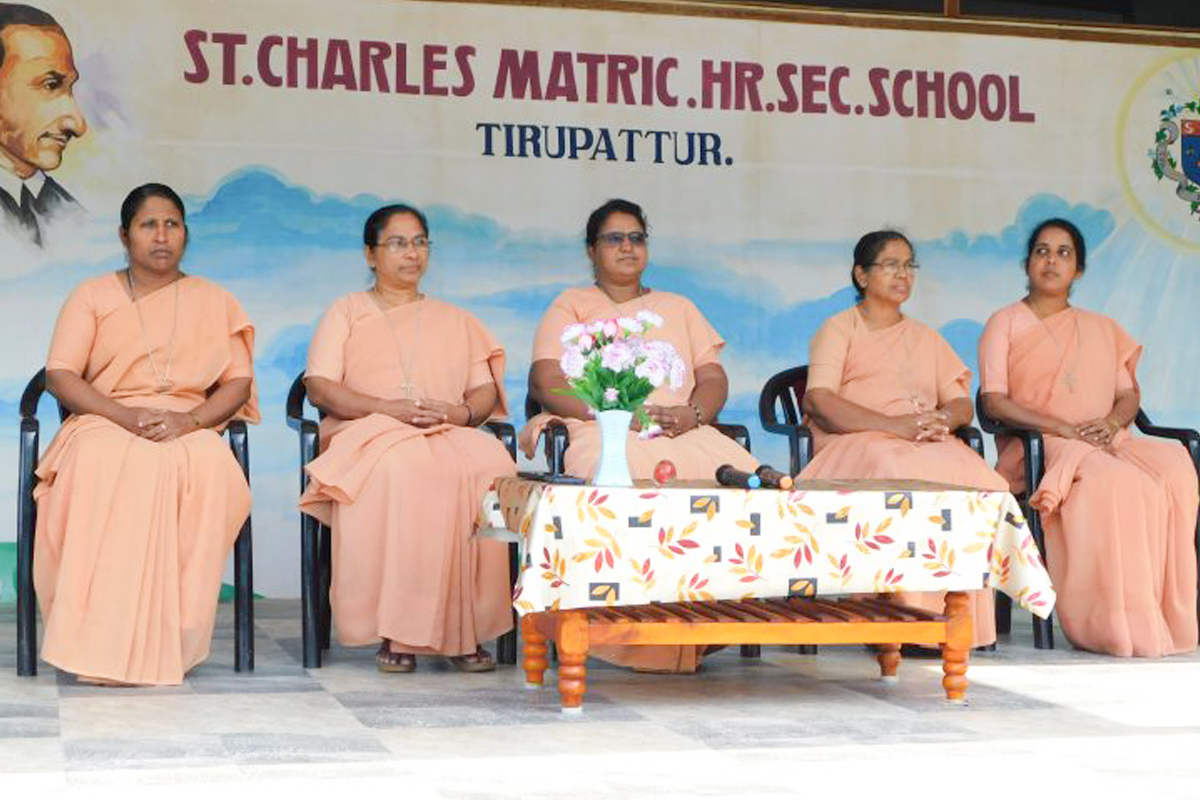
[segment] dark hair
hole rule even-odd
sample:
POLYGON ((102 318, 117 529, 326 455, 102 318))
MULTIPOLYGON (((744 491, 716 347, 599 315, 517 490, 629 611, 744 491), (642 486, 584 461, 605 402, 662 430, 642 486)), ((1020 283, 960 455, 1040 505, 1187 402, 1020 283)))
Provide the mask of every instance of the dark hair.
MULTIPOLYGON (((39 9, 24 4, 0 3, 0 34, 7 27, 11 25, 21 25, 62 30, 60 26, 53 16, 39 9)), ((0 38, 0 67, 4 64, 5 53, 3 40, 0 38)))
POLYGON ((130 192, 122 203, 120 214, 121 230, 128 232, 133 219, 147 200, 153 197, 165 199, 172 203, 178 210, 186 231, 186 214, 183 201, 173 189, 165 184, 150 182, 137 187, 130 192))
POLYGON ((623 199, 615 198, 607 201, 591 213, 588 218, 585 230, 585 243, 589 246, 594 245, 603 225, 610 216, 615 213, 624 213, 633 216, 638 222, 644 232, 648 232, 649 227, 642 208, 635 203, 623 199))
POLYGON ((851 282, 856 292, 857 299, 863 299, 866 291, 857 282, 854 272, 854 266, 860 266, 865 270, 874 262, 887 244, 894 241, 902 241, 912 250, 914 249, 908 238, 903 234, 894 230, 887 229, 869 232, 859 239, 854 249, 854 259, 851 271, 851 282))
POLYGON ((1051 218, 1043 221, 1034 228, 1029 237, 1023 267, 1027 272, 1030 258, 1042 232, 1049 228, 1057 228, 1066 232, 1071 238, 1076 254, 1076 266, 1078 273, 1082 274, 1086 266, 1086 246, 1083 235, 1077 226, 1068 220, 1061 218, 1051 218))
POLYGON ((367 218, 363 232, 363 243, 368 247, 375 247, 378 243, 378 238, 392 217, 399 214, 409 214, 416 218, 420 225, 424 235, 428 238, 429 234, 427 219, 423 213, 410 205, 397 203, 384 206, 376 210, 367 218))

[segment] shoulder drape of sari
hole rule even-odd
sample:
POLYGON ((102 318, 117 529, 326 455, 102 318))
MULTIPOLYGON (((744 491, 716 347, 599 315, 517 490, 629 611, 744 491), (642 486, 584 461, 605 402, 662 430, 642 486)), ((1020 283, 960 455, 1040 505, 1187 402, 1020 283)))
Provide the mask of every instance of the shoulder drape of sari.
MULTIPOLYGON (((40 459, 35 497, 39 503, 35 563, 35 583, 46 624, 42 658, 66 670, 92 678, 140 684, 178 684, 186 671, 207 656, 224 560, 251 506, 248 485, 229 449, 214 430, 198 430, 161 444, 134 436, 103 416, 87 414, 70 416, 40 459)), ((210 388, 234 378, 252 377, 253 329, 237 301, 227 291, 203 279, 189 276, 132 303, 114 273, 82 283, 72 294, 60 312, 46 367, 76 372, 101 393, 125 405, 185 411, 201 404, 210 388), (153 391, 158 382, 147 347, 160 373, 170 378, 173 387, 163 394, 153 391)), ((237 416, 256 423, 258 414, 254 391, 237 416)))
MULTIPOLYGON (((396 652, 455 655, 474 653, 476 645, 511 628, 506 548, 498 542, 480 540, 471 535, 481 497, 496 477, 515 474, 515 466, 502 445, 487 432, 448 424, 419 429, 379 412, 354 420, 324 419, 321 424, 322 454, 306 467, 310 482, 300 501, 300 509, 333 527, 334 569, 331 599, 338 638, 348 646, 388 640, 396 652)), ((476 317, 455 306, 429 298, 383 312, 365 292, 339 298, 324 316, 310 345, 307 375, 325 378, 372 397, 402 399, 405 374, 411 369, 416 396, 460 404, 469 390, 492 381, 499 397, 494 417, 506 413, 503 349, 476 317)))

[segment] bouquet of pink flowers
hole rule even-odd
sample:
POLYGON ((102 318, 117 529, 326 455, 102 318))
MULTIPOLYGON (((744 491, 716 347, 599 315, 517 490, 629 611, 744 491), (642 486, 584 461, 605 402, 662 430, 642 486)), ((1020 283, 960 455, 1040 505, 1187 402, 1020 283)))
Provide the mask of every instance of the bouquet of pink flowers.
POLYGON ((645 339, 645 333, 662 325, 662 317, 643 309, 634 318, 624 317, 568 326, 560 337, 565 349, 559 363, 571 388, 560 392, 580 399, 596 411, 623 410, 635 413, 640 420, 644 433, 653 430, 643 405, 653 390, 666 382, 675 390, 682 386, 686 367, 673 345, 665 341, 645 339))

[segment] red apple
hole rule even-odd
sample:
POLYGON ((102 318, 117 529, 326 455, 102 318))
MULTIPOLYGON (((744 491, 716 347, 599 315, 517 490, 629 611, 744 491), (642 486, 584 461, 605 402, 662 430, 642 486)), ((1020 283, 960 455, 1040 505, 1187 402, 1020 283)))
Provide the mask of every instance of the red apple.
POLYGON ((663 459, 656 464, 653 474, 654 481, 659 485, 667 484, 673 481, 676 477, 677 473, 676 468, 672 461, 667 459, 663 459))

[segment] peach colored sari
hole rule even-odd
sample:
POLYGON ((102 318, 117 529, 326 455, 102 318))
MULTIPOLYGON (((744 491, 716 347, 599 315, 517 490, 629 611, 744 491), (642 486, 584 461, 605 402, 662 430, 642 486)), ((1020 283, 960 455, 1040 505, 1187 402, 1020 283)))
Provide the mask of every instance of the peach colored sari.
MULTIPOLYGON (((896 416, 935 408, 955 399, 969 397, 970 372, 937 331, 906 317, 892 327, 869 331, 856 306, 827 319, 811 343, 808 389, 827 388, 847 400, 881 414, 896 416)), ((971 449, 955 437, 941 442, 910 442, 879 430, 836 435, 823 430, 809 418, 807 423, 813 432, 815 456, 799 478, 919 479, 1006 492, 1008 483, 971 449)), ((990 589, 971 593, 975 647, 995 642, 994 595, 990 589)), ((924 592, 898 595, 897 601, 940 613, 944 607, 944 593, 924 592)))
MULTIPOLYGON (((474 523, 484 494, 496 477, 515 474, 515 465, 501 443, 487 431, 448 425, 419 429, 380 413, 353 420, 324 419, 321 424, 322 454, 307 466, 310 483, 299 508, 333 527, 331 604, 337 637, 345 645, 365 645, 387 638, 394 652, 452 655, 474 654, 477 645, 512 628, 506 547, 502 543, 473 537, 474 523)), ((369 294, 361 291, 339 299, 325 314, 309 347, 307 376, 327 378, 369 396, 392 399, 404 398, 402 374, 411 366, 415 395, 460 404, 468 390, 491 381, 500 393, 498 413, 505 413, 503 349, 476 318, 460 308, 431 298, 387 310, 392 326, 369 294)))
MULTIPOLYGON (((1040 510, 1046 541, 1047 567, 1058 593, 1057 612, 1064 632, 1076 647, 1115 655, 1153 657, 1194 650, 1197 646, 1195 529, 1198 499, 1196 473, 1185 449, 1176 443, 1136 438, 1123 429, 1107 450, 1082 442, 1044 434, 1047 466, 1031 504, 1040 510)), ((1026 408, 1076 424, 1103 417, 1111 411, 1116 392, 1136 386, 1136 366, 1142 348, 1109 317, 1070 307, 1040 321, 1026 305, 1019 301, 994 313, 980 341, 982 391, 1005 394, 1026 408)), ((998 468, 1018 490, 1023 490, 1023 449, 1018 441, 1001 441, 998 468)))
MULTIPOLYGON (((75 415, 66 420, 39 462, 35 494, 38 504, 34 575, 45 628, 42 657, 53 665, 86 678, 137 684, 180 684, 186 671, 208 656, 223 567, 230 548, 250 509, 250 492, 240 468, 216 430, 199 430, 165 443, 146 441, 99 415, 75 415)), ((232 379, 252 376, 253 328, 237 301, 226 291, 201 277, 186 277, 137 301, 158 369, 170 362, 171 391, 159 395, 135 307, 115 273, 85 281, 73 291, 60 312, 46 366, 79 374, 101 393, 125 405, 187 411, 202 403, 209 388, 232 379), (167 357, 175 316, 175 287, 180 295, 173 357, 167 357)), ((255 423, 259 419, 254 395, 237 416, 255 423)))
MULTIPOLYGON (((558 362, 562 354, 561 334, 568 325, 624 316, 631 317, 646 309, 664 318, 663 327, 653 330, 648 338, 670 341, 688 366, 682 387, 675 391, 665 384, 651 394, 647 403, 658 405, 686 405, 695 387, 694 372, 698 367, 719 362, 719 354, 725 343, 691 301, 674 293, 656 291, 617 305, 599 288, 591 286, 568 289, 558 296, 543 317, 535 336, 532 361, 548 359, 558 362)), ((641 441, 632 430, 627 438, 627 455, 633 479, 649 479, 657 462, 668 458, 676 466, 678 478, 689 480, 713 480, 716 467, 728 463, 742 470, 755 470, 757 462, 751 455, 713 427, 705 425, 674 438, 662 437, 641 441)), ((649 646, 614 646, 594 649, 592 653, 608 661, 645 670, 691 672, 700 664, 697 647, 649 646)), ((570 438, 565 467, 569 474, 589 477, 594 474, 600 455, 600 433, 597 421, 566 418, 570 438)), ((528 422, 520 434, 521 447, 532 458, 541 430, 556 416, 544 412, 528 422)))

